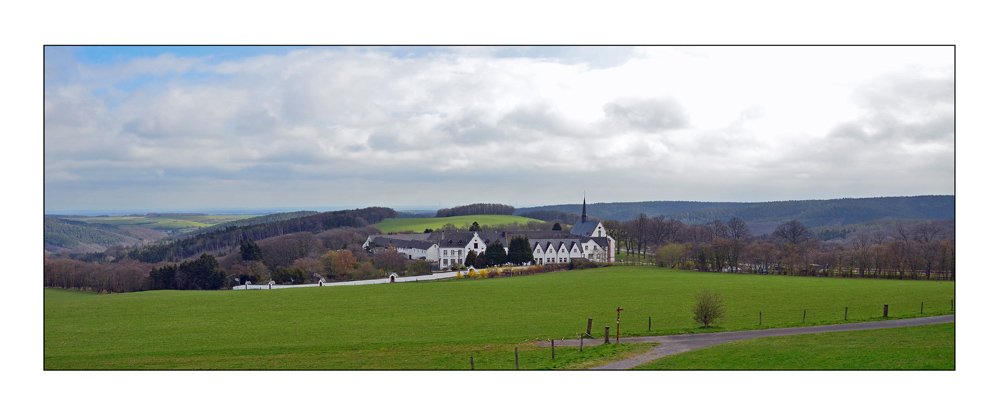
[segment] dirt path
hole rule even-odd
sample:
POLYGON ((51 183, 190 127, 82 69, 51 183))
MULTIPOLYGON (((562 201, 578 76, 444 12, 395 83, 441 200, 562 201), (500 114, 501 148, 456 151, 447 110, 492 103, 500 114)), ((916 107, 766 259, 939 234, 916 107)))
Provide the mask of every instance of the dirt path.
MULTIPOLYGON (((592 368, 598 370, 625 370, 666 356, 724 343, 755 338, 831 332, 863 330, 903 327, 954 322, 955 315, 938 316, 919 318, 830 325, 727 332, 677 335, 630 337, 619 339, 624 343, 658 343, 651 351, 627 359, 592 368)), ((555 346, 580 346, 580 339, 555 340, 555 346)), ((584 345, 598 345, 603 343, 603 339, 584 339, 584 345)), ((549 346, 550 342, 535 342, 541 346, 549 346)))

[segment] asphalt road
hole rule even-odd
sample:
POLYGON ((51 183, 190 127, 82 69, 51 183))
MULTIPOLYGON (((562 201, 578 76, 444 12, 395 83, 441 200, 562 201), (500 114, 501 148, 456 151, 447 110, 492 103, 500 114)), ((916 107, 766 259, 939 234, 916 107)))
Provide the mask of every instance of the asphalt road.
MULTIPOLYGON (((785 328, 727 332, 675 335, 631 337, 619 339, 623 343, 658 343, 651 351, 623 360, 592 368, 596 370, 625 370, 666 356, 724 343, 755 338, 831 332, 864 330, 903 327, 954 322, 955 315, 929 317, 831 325, 785 328)), ((581 344, 579 339, 555 340, 555 346, 572 346, 577 347, 581 344)), ((584 339, 584 345, 596 345, 603 344, 603 338, 584 339)), ((536 342, 539 346, 550 346, 550 341, 536 342)))

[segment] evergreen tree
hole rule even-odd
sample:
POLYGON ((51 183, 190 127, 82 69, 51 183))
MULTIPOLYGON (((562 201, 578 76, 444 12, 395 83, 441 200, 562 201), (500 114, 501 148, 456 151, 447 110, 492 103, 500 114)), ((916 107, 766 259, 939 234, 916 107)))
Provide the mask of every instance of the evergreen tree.
POLYGON ((555 231, 561 231, 562 229, 561 225, 557 222, 553 225, 552 230, 555 231))
POLYGON ((464 264, 467 267, 472 267, 476 266, 477 255, 476 255, 475 251, 471 250, 469 250, 465 259, 464 264))
POLYGON ((253 240, 249 239, 243 239, 240 244, 240 256, 242 260, 247 261, 259 261, 263 260, 262 252, 260 248, 253 240))
POLYGON ((501 265, 507 262, 507 255, 503 247, 503 245, 499 240, 495 240, 487 246, 485 253, 487 266, 496 266, 501 265))
POLYGON ((485 268, 487 265, 487 261, 485 253, 483 252, 484 253, 479 253, 476 257, 475 263, 474 264, 475 268, 480 269, 485 268))
POLYGON ((203 253, 199 258, 192 261, 187 261, 179 265, 178 270, 178 289, 196 289, 213 290, 221 288, 226 283, 226 276, 225 271, 221 270, 217 261, 214 256, 203 253))
POLYGON ((519 265, 530 262, 533 260, 532 250, 528 238, 522 235, 517 235, 512 238, 509 246, 508 261, 516 265, 519 265))
POLYGON ((171 290, 176 289, 175 278, 177 269, 177 265, 166 265, 158 269, 154 267, 151 270, 149 276, 153 283, 153 290, 171 290))
POLYGON ((473 232, 477 232, 481 230, 481 228, 478 222, 475 222, 470 226, 469 231, 473 232))

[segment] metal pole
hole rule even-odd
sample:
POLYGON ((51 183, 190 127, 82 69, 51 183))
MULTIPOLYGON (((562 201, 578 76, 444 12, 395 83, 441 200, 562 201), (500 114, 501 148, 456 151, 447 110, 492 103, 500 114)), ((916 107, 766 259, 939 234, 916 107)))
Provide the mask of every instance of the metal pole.
POLYGON ((619 342, 620 336, 620 312, 624 309, 619 307, 617 310, 616 331, 616 344, 620 343, 619 342))

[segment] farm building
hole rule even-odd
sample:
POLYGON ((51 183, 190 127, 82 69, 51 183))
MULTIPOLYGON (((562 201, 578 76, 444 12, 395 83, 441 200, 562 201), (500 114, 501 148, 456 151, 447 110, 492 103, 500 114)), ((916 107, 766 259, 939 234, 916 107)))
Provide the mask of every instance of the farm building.
POLYGON ((466 232, 450 232, 415 234, 383 235, 370 235, 362 246, 366 249, 394 249, 412 259, 422 259, 434 264, 439 269, 445 269, 454 264, 463 264, 468 252, 483 253, 491 242, 500 241, 507 252, 511 238, 520 235, 527 237, 532 248, 535 264, 550 264, 565 263, 577 258, 603 262, 614 262, 615 240, 607 234, 600 220, 589 220, 586 211, 586 203, 584 199, 582 218, 568 231, 466 232))

